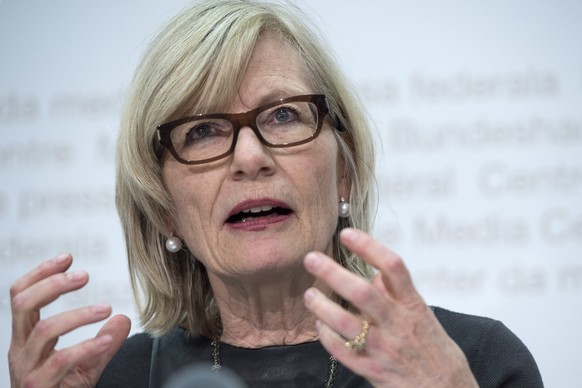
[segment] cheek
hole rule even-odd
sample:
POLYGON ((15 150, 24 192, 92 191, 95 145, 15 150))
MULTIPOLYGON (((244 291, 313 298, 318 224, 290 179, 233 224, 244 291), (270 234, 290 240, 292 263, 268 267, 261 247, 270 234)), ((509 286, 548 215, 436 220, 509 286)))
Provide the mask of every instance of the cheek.
POLYGON ((216 238, 215 229, 209 226, 216 196, 208 183, 195 177, 191 177, 182 180, 174 189, 172 194, 177 212, 175 223, 175 233, 183 239, 186 245, 193 256, 200 260, 206 265, 204 258, 208 256, 212 246, 216 243, 216 238))
POLYGON ((176 211, 176 217, 174 224, 176 234, 189 240, 205 232, 205 230, 202 226, 210 220, 210 215, 213 208, 213 202, 216 197, 217 184, 212 184, 215 180, 210 179, 206 174, 197 174, 190 172, 187 174, 172 174, 170 173, 166 175, 166 186, 174 204, 176 211))
POLYGON ((304 180, 308 184, 304 188, 303 192, 304 200, 312 209, 314 215, 320 219, 315 221, 319 221, 326 224, 333 223, 334 218, 337 217, 337 203, 339 199, 338 189, 337 162, 335 155, 331 152, 322 154, 302 169, 302 174, 308 174, 308 178, 304 180))

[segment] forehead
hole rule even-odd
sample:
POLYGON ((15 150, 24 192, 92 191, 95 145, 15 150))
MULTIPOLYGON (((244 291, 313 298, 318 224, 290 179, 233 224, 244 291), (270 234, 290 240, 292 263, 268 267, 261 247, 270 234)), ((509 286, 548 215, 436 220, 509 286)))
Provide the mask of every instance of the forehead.
POLYGON ((283 39, 271 36, 264 36, 259 38, 254 48, 238 90, 228 107, 228 112, 236 112, 245 111, 276 100, 297 95, 308 94, 315 92, 307 79, 305 68, 295 47, 283 39))

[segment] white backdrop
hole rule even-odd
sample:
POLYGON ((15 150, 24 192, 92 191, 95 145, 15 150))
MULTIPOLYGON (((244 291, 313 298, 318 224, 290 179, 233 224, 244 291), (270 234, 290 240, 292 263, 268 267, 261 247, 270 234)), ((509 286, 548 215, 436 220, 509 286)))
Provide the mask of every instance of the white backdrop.
MULTIPOLYGON (((460 0, 375 1, 365 0, 340 5, 332 0, 305 2, 301 7, 313 15, 374 120, 379 154, 377 172, 379 201, 374 234, 405 258, 427 302, 456 310, 500 319, 523 339, 537 359, 547 387, 578 387, 579 350, 582 346, 582 100, 582 3, 576 0, 529 0, 468 2, 460 0)), ((0 4, 0 328, 0 353, 6 354, 9 344, 10 322, 9 286, 17 277, 45 259, 67 250, 75 255, 74 268, 87 270, 93 279, 84 291, 63 297, 43 314, 101 301, 112 303, 114 310, 135 317, 127 277, 124 248, 113 201, 114 163, 113 155, 120 108, 134 68, 150 37, 187 1, 64 1, 3 0, 0 4)), ((65 337, 59 345, 64 347, 96 332, 94 325, 65 337)), ((7 364, 0 363, 0 386, 8 386, 7 364)), ((140 331, 136 319, 133 331, 140 331)))

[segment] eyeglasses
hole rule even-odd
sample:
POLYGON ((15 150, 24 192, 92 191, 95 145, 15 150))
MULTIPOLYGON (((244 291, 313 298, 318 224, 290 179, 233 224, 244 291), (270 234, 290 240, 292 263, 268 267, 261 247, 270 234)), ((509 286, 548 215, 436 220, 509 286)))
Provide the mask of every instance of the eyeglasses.
POLYGON ((304 144, 313 140, 320 134, 325 115, 329 113, 329 105, 325 95, 315 94, 313 95, 303 95, 286 98, 264 105, 247 112, 231 114, 204 114, 191 116, 166 123, 157 127, 159 142, 180 162, 186 164, 201 164, 215 161, 230 155, 234 151, 240 129, 245 126, 250 127, 262 144, 274 148, 285 148, 304 144))

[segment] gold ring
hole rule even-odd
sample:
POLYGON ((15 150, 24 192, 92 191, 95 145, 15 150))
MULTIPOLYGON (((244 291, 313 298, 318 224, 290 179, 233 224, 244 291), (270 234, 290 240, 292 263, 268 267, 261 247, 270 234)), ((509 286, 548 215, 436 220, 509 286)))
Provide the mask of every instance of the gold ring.
POLYGON ((362 326, 361 332, 352 340, 345 342, 345 346, 351 350, 355 350, 359 352, 365 350, 366 337, 369 327, 369 322, 366 320, 364 320, 362 326))

